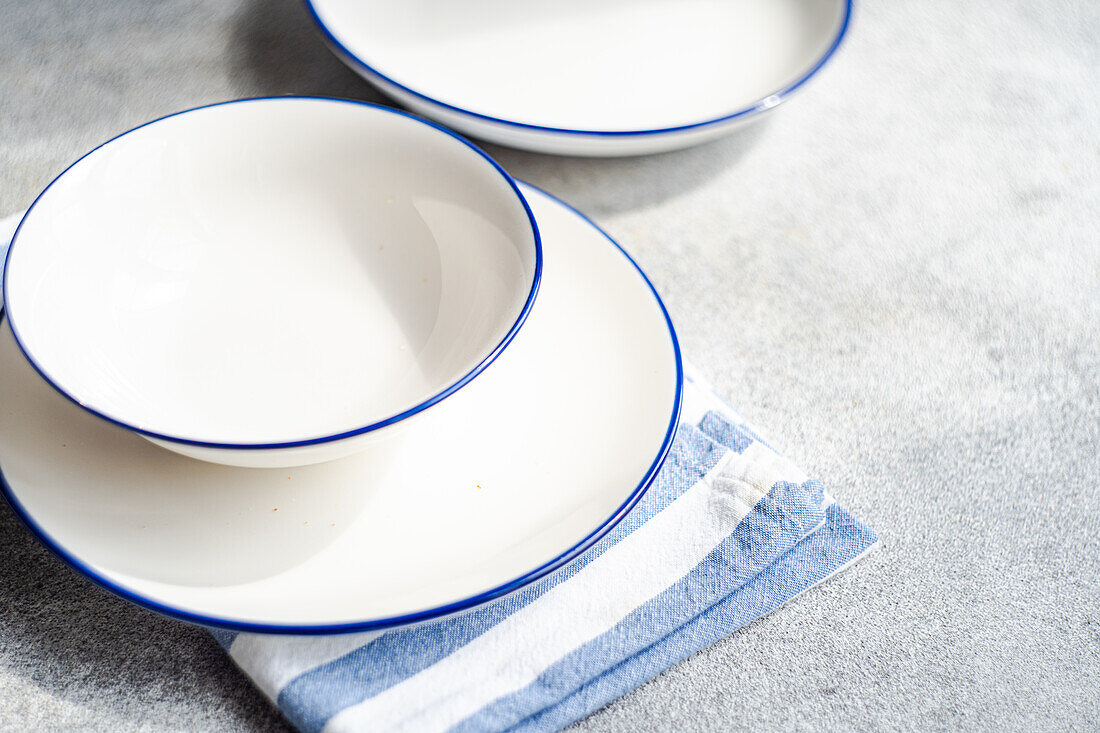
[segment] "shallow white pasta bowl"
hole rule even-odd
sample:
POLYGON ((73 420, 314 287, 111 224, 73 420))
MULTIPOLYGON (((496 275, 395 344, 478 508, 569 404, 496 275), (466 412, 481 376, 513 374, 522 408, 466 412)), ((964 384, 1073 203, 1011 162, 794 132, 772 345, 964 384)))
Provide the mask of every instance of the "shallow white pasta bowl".
POLYGON ((58 391, 94 414, 126 427, 171 450, 205 460, 239 466, 299 466, 348 455, 448 397, 486 369, 516 335, 536 299, 543 255, 537 225, 514 181, 480 150, 446 130, 394 110, 344 100, 286 97, 228 102, 171 115, 125 133, 83 156, 48 186, 25 215, 12 241, 4 277, 4 303, 17 343, 33 367, 58 391))
POLYGON ((576 155, 632 155, 665 151, 701 143, 728 133, 776 107, 815 75, 838 47, 849 26, 853 0, 487 0, 471 3, 436 0, 306 0, 329 45, 344 61, 397 102, 467 134, 501 144, 543 152, 576 155))

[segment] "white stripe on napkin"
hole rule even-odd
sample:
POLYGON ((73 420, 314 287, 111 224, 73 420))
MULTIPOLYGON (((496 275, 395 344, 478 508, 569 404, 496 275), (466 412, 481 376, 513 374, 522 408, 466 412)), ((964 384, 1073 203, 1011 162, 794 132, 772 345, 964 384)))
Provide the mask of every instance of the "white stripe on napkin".
POLYGON ((375 696, 336 714, 325 727, 326 732, 374 730, 446 730, 500 697, 528 686, 556 660, 614 627, 631 612, 684 577, 724 540, 775 483, 785 477, 774 471, 791 467, 767 447, 755 442, 742 453, 729 452, 710 473, 654 517, 579 571, 568 583, 562 583, 443 660, 375 696), (607 587, 619 588, 619 593, 607 594, 607 587), (470 669, 480 670, 476 677, 465 673, 470 669), (671 550, 654 554, 654 547, 671 550))
POLYGON ((379 631, 328 636, 284 636, 244 633, 237 635, 228 653, 241 669, 252 678, 255 683, 268 698, 276 703, 279 692, 291 681, 300 675, 323 664, 333 661, 367 644, 385 632, 379 631))

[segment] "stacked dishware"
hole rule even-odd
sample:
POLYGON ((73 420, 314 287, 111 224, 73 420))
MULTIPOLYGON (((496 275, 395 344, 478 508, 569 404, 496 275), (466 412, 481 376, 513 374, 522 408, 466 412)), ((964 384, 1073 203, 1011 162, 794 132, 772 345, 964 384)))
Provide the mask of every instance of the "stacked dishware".
POLYGON ((516 180, 476 146, 448 129, 530 150, 579 155, 626 155, 670 150, 714 139, 762 116, 803 85, 834 52, 849 23, 850 3, 800 0, 672 3, 400 3, 311 0, 311 12, 336 53, 397 102, 446 126, 377 105, 314 96, 241 100, 180 112, 135 128, 97 147, 64 171, 36 199, 16 230, 6 262, 0 352, 0 456, 5 496, 40 540, 76 569, 126 599, 174 617, 231 630, 306 634, 389 628, 463 612, 520 589, 570 563, 620 523, 655 479, 675 438, 685 380, 675 330, 654 287, 627 253, 586 217, 546 192, 516 180))
POLYGON ((515 181, 480 150, 444 129, 396 111, 346 100, 276 98, 220 104, 173 115, 123 134, 78 160, 40 195, 22 221, 10 248, 4 284, 7 315, 0 343, 0 404, 0 457, 9 497, 46 543, 93 579, 132 600, 182 618, 225 627, 304 632, 389 626, 469 608, 528 583, 569 561, 609 530, 646 490, 673 438, 682 379, 676 338, 660 300, 633 262, 589 221, 552 197, 515 181))

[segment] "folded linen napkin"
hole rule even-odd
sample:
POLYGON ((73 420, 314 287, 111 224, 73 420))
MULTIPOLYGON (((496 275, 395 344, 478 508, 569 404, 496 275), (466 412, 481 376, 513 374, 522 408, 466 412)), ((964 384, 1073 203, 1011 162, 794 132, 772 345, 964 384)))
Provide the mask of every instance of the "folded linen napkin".
MULTIPOLYGON (((233 659, 295 726, 304 731, 447 730, 467 731, 556 730, 591 713, 693 653, 735 631, 858 560, 878 542, 875 534, 825 494, 823 487, 773 450, 688 368, 680 428, 666 462, 652 486, 628 516, 596 545, 568 566, 519 591, 463 615, 410 628, 328 637, 284 637, 211 630, 233 659)), ((0 222, 0 241, 6 246, 15 221, 0 222)))

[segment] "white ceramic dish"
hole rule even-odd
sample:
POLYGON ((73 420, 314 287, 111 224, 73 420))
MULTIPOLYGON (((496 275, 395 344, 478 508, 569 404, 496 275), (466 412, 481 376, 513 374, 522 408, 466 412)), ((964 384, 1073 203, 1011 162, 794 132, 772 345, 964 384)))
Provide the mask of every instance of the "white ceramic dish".
POLYGON ((567 563, 613 527, 636 503, 655 476, 672 442, 679 411, 683 375, 675 335, 661 301, 633 262, 594 225, 549 195, 524 187, 545 236, 545 274, 539 298, 523 330, 490 371, 403 432, 344 459, 295 469, 241 469, 199 462, 162 450, 75 407, 43 383, 20 353, 7 326, 0 331, 0 484, 13 507, 42 541, 81 573, 129 600, 174 617, 233 629, 304 634, 362 630, 422 621, 467 609, 516 589, 567 563))
POLYGON ((848 27, 852 0, 556 0, 452 2, 445 0, 307 0, 316 21, 336 54, 395 101, 469 135, 518 148, 571 155, 629 155, 665 151, 697 144, 724 135, 778 105, 811 78, 835 51, 848 27))
POLYGON ((25 215, 10 245, 3 298, 18 343, 44 378, 79 405, 175 451, 214 462, 251 466, 301 465, 348 455, 386 429, 432 406, 473 379, 507 346, 533 305, 539 281, 541 252, 537 226, 514 181, 480 150, 446 130, 392 109, 342 100, 282 97, 224 103, 172 115, 123 134, 81 158, 49 185, 25 215))

